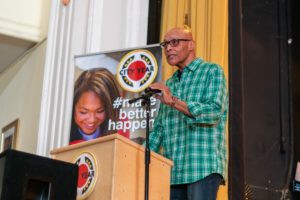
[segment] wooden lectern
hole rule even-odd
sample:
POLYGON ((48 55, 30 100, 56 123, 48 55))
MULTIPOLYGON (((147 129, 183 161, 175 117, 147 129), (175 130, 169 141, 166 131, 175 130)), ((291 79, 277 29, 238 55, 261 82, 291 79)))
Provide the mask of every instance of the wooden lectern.
MULTIPOLYGON (((95 172, 81 173, 80 171, 84 171, 83 167, 79 166, 79 172, 79 176, 94 176, 91 180, 87 181, 93 188, 86 197, 82 197, 82 199, 95 200, 140 200, 144 199, 145 159, 145 148, 134 142, 118 134, 114 134, 84 142, 57 149, 51 151, 52 158, 78 164, 83 160, 87 160, 88 165, 91 169, 95 168, 95 172), (87 156, 83 159, 78 159, 78 156, 84 154, 88 154, 92 156, 87 156), (91 182, 92 180, 96 183, 93 186, 91 182), (93 159, 95 159, 95 163, 93 164, 93 159)), ((149 200, 170 200, 170 173, 173 163, 169 160, 151 151, 151 161, 149 169, 149 200)), ((83 186, 83 182, 78 179, 78 185, 83 186)))

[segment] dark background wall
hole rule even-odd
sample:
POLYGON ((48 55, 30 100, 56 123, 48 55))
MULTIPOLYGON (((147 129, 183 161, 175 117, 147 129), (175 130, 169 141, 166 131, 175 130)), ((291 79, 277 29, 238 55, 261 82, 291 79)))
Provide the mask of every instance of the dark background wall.
POLYGON ((290 183, 294 175, 295 162, 299 157, 299 107, 296 102, 299 102, 299 60, 297 51, 299 56, 299 29, 296 24, 299 17, 299 3, 291 0, 229 0, 229 13, 230 25, 229 30, 230 62, 229 66, 230 104, 229 124, 230 144, 229 189, 230 199, 243 199, 248 197, 255 199, 279 199, 289 196, 290 183))
POLYGON ((160 43, 160 34, 161 18, 162 0, 150 0, 149 2, 148 21, 147 43, 147 44, 151 44, 160 43))
MULTIPOLYGON (((291 7, 292 11, 292 23, 291 21, 292 27, 292 60, 292 83, 293 89, 292 87, 293 95, 293 114, 294 120, 293 118, 294 136, 294 157, 295 165, 298 160, 300 163, 300 1, 298 0, 293 0, 292 3, 291 7)), ((295 172, 295 169, 292 171, 295 172)), ((293 166, 296 167, 296 165, 293 166)), ((294 177, 294 172, 293 175, 294 177)))

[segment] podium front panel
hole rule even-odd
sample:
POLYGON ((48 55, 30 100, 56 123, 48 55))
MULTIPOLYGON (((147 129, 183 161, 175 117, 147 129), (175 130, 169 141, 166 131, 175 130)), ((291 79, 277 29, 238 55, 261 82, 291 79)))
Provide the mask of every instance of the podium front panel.
MULTIPOLYGON (((73 163, 80 154, 87 152, 95 157, 97 169, 96 185, 92 192, 86 199, 89 200, 129 200, 137 200, 144 199, 145 161, 144 157, 145 151, 144 147, 118 134, 115 134, 85 142, 53 150, 51 153, 53 158, 73 163)), ((151 162, 149 166, 149 200, 169 200, 170 196, 170 170, 172 165, 171 161, 151 151, 151 162)))

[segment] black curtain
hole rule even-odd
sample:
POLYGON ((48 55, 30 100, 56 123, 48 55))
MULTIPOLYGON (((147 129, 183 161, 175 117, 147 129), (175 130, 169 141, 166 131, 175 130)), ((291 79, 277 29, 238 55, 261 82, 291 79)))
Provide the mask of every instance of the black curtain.
POLYGON ((148 24, 147 44, 152 44, 159 43, 160 41, 160 30, 161 20, 161 16, 162 0, 149 0, 148 22, 148 24))
POLYGON ((289 188, 291 181, 294 163, 293 159, 294 153, 294 144, 293 109, 294 101, 292 93, 292 78, 291 71, 292 67, 291 38, 291 8, 289 0, 229 0, 229 88, 230 98, 229 131, 230 158, 229 169, 229 199, 280 199, 285 193, 289 188))

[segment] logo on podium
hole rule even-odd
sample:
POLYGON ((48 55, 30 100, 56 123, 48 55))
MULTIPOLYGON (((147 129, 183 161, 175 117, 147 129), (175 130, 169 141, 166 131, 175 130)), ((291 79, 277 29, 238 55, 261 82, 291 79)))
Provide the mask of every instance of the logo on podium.
POLYGON ((77 199, 85 199, 90 195, 94 188, 97 178, 97 165, 95 157, 90 153, 89 152, 85 152, 80 155, 76 158, 75 164, 77 164, 79 168, 78 173, 77 192, 77 199))

